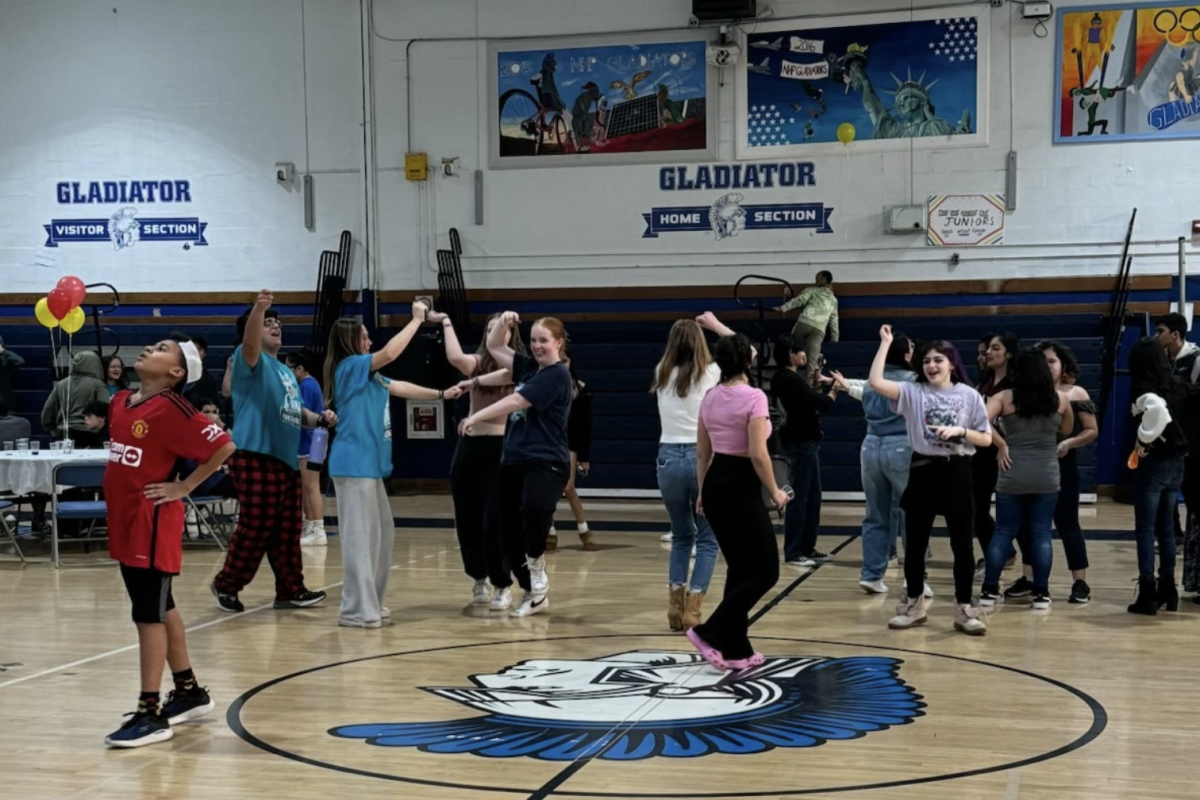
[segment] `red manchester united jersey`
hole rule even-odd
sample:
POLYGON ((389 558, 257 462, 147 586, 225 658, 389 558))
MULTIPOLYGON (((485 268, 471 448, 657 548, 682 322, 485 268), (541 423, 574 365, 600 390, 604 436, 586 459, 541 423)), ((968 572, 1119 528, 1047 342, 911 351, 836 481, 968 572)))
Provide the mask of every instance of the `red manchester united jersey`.
POLYGON ((129 566, 157 569, 170 574, 177 574, 181 567, 184 508, 181 500, 156 506, 155 500, 146 498, 142 492, 148 485, 172 481, 178 472, 177 463, 180 459, 204 463, 230 440, 227 434, 174 391, 161 392, 134 405, 131 391, 120 391, 112 398, 109 411, 110 449, 104 484, 108 515, 109 548, 111 557, 129 566))

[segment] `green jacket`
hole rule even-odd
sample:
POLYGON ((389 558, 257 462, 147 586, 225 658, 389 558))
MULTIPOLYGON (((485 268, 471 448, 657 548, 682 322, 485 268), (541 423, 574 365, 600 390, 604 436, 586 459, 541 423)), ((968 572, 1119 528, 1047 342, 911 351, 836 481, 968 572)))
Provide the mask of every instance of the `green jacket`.
POLYGON ((780 310, 785 312, 798 306, 801 310, 797 321, 805 323, 820 331, 824 331, 828 328, 830 341, 839 342, 838 300, 829 286, 813 286, 805 289, 798 295, 783 305, 780 310))
POLYGON ((109 394, 103 378, 103 370, 100 358, 96 352, 79 352, 73 357, 71 376, 56 383, 41 413, 41 421, 44 429, 53 436, 65 438, 65 434, 62 430, 63 412, 65 407, 69 430, 86 430, 83 418, 83 410, 94 401, 109 402, 109 394))

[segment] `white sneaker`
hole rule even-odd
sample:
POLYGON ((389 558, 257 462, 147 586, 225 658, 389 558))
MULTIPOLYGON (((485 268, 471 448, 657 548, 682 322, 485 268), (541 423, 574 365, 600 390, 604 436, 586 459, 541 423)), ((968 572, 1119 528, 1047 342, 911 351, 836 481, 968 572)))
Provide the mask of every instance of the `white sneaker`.
POLYGON ((546 572, 546 561, 544 555, 536 559, 528 559, 527 562, 530 573, 531 587, 533 593, 544 595, 548 590, 548 576, 546 572))
POLYGON ((809 557, 803 556, 798 558, 786 561, 787 565, 795 567, 810 568, 817 566, 817 562, 809 557))
POLYGON ((510 587, 505 587, 496 590, 490 601, 489 608, 493 611, 504 611, 509 609, 512 604, 512 592, 510 587))
POLYGON ((887 594, 889 590, 882 580, 868 581, 864 580, 860 580, 858 585, 868 594, 887 594))
POLYGON ((549 609, 548 595, 544 593, 526 592, 524 595, 520 604, 509 612, 510 617, 525 617, 544 612, 549 609))
POLYGON ((660 541, 665 542, 671 542, 673 539, 673 532, 668 532, 660 536, 660 541))
POLYGON ((488 580, 475 580, 472 591, 472 601, 474 605, 487 605, 491 602, 488 580))
POLYGON ((986 635, 987 627, 979 608, 966 604, 959 604, 955 603, 955 613, 954 628, 969 635, 986 635))
POLYGON ((321 523, 313 523, 309 526, 307 526, 301 536, 300 541, 301 546, 327 546, 327 535, 321 523))
POLYGON ((907 598, 896 607, 897 615, 889 620, 888 627, 894 629, 906 629, 918 625, 926 624, 927 620, 925 599, 922 595, 914 599, 907 598))

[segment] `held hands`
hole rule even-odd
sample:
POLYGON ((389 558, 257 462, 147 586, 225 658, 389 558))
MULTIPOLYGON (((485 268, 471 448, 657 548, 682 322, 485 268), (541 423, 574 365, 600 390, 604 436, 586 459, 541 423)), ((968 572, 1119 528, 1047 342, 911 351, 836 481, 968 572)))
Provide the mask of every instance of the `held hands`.
POLYGON ((174 481, 176 482, 151 484, 144 489, 143 493, 146 498, 154 500, 156 506, 176 501, 181 500, 190 493, 183 481, 174 481))
POLYGON ((468 378, 460 381, 452 387, 461 390, 459 396, 464 393, 470 392, 475 388, 473 379, 468 378))
POLYGON ((443 390, 442 395, 444 400, 455 400, 470 389, 463 389, 460 383, 443 390))
POLYGON ((423 321, 438 324, 440 324, 449 319, 448 315, 446 313, 433 311, 426 311, 423 321))
POLYGON ((893 340, 893 335, 891 325, 885 324, 881 326, 879 333, 881 342, 890 346, 893 340))
POLYGON ((430 310, 428 306, 422 302, 414 302, 411 307, 411 312, 413 319, 423 322, 427 321, 430 310))
POLYGON ((254 305, 256 310, 260 310, 265 311, 272 306, 274 300, 272 291, 264 288, 259 292, 254 305))
POLYGON ((832 370, 832 379, 834 386, 838 391, 849 392, 850 386, 848 382, 840 372, 836 370, 832 370))

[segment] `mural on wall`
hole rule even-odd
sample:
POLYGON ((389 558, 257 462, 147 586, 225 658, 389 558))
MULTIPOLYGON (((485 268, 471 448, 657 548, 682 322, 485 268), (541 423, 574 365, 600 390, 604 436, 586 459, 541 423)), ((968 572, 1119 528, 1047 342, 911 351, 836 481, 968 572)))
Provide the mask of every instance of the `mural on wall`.
POLYGON ((795 22, 761 26, 745 37, 738 98, 738 157, 753 158, 799 151, 809 153, 831 150, 853 143, 856 149, 893 150, 899 142, 906 149, 916 141, 928 140, 931 146, 986 144, 986 17, 969 16, 910 19, 910 15, 883 14, 849 19, 843 25, 832 19, 797 27, 795 22))
POLYGON ((556 164, 632 163, 642 160, 661 160, 662 154, 708 156, 715 143, 715 127, 709 117, 709 69, 705 60, 706 42, 695 39, 614 44, 609 38, 590 45, 576 38, 562 47, 540 43, 535 48, 492 49, 491 62, 493 94, 489 96, 493 167, 556 164))
POLYGON ((659 169, 659 189, 668 192, 712 191, 703 204, 654 207, 641 215, 646 226, 641 238, 658 238, 661 233, 706 232, 718 242, 736 237, 745 230, 807 229, 811 235, 833 233, 829 220, 835 209, 819 201, 757 204, 746 202, 750 199, 743 190, 782 188, 798 190, 816 186, 814 163, 808 162, 765 163, 697 165, 694 169, 684 166, 670 166, 659 169))
POLYGON ((1144 4, 1082 6, 1058 11, 1055 129, 1055 143, 1082 143, 1109 140, 1150 140, 1200 136, 1200 70, 1200 8, 1144 4))
POLYGON ((196 217, 139 217, 139 206, 156 203, 185 204, 192 202, 190 181, 184 180, 156 180, 90 181, 63 181, 56 185, 57 202, 61 205, 108 206, 100 211, 108 216, 78 218, 54 219, 43 227, 47 236, 45 247, 55 248, 64 243, 84 243, 107 242, 118 252, 133 247, 140 242, 182 242, 185 249, 209 244, 204 237, 207 224, 196 217))

